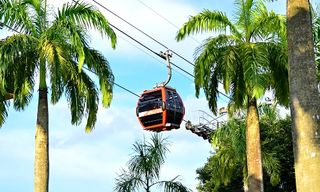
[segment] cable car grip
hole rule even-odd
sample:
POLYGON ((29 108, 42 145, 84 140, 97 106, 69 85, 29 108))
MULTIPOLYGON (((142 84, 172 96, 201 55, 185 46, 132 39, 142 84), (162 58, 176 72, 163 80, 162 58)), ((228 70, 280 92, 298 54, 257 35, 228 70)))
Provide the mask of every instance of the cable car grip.
POLYGON ((167 63, 168 73, 167 80, 158 84, 156 84, 154 88, 164 87, 165 86, 170 82, 172 74, 172 71, 170 59, 172 56, 172 54, 170 50, 165 51, 167 52, 162 52, 161 50, 160 55, 160 57, 164 59, 166 59, 167 63))

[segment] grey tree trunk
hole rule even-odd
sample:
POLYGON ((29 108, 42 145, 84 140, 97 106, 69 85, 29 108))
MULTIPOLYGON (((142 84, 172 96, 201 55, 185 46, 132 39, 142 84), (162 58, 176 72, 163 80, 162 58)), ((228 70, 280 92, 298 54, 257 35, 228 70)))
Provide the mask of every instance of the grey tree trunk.
POLYGON ((37 121, 35 139, 35 163, 34 167, 35 171, 34 184, 34 191, 37 192, 47 192, 48 190, 49 172, 49 152, 48 148, 49 144, 48 125, 48 105, 47 94, 47 90, 46 88, 44 89, 39 89, 39 97, 38 104, 37 121))
POLYGON ((248 99, 248 105, 246 121, 246 154, 247 158, 248 178, 248 192, 263 192, 263 177, 262 166, 261 151, 260 136, 259 117, 257 108, 257 104, 255 99, 248 99))
POLYGON ((291 114, 293 125, 292 130, 295 164, 296 186, 298 192, 314 192, 319 191, 320 177, 320 125, 319 121, 320 117, 320 107, 319 94, 317 88, 316 69, 313 44, 312 27, 310 9, 310 4, 308 0, 287 0, 287 30, 289 62, 289 78, 291 114))

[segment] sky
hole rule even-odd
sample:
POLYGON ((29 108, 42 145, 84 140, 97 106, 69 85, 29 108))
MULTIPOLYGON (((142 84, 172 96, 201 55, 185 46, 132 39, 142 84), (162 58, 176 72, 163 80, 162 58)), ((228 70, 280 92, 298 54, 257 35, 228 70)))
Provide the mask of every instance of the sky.
MULTIPOLYGON (((88 134, 84 131, 84 124, 77 126, 72 126, 68 104, 64 98, 58 104, 49 106, 50 164, 50 179, 49 190, 53 192, 75 191, 80 192, 111 192, 115 185, 115 179, 120 172, 121 168, 125 168, 130 156, 133 152, 132 146, 135 141, 150 137, 151 133, 143 130, 135 115, 137 97, 115 86, 113 100, 110 108, 99 107, 97 122, 94 130, 88 134)), ((175 37, 177 30, 190 16, 198 13, 204 9, 219 10, 225 12, 232 18, 234 13, 233 0, 199 0, 195 1, 189 0, 97 0, 102 4, 148 34, 192 62, 194 49, 206 38, 215 34, 205 34, 192 36, 181 42, 176 42, 175 37)), ((8 118, 0 130, 0 189, 4 192, 33 192, 34 139, 37 105, 37 91, 35 91, 33 100, 25 110, 17 112, 10 108, 8 118)), ((108 39, 102 38, 95 31, 91 31, 91 46, 103 53, 108 60, 115 77, 115 82, 138 94, 165 80, 167 76, 166 62, 158 58, 150 52, 117 31, 118 39, 117 49, 112 50, 108 39)), ((161 180, 168 180, 180 175, 180 181, 192 190, 196 191, 197 180, 196 169, 203 166, 213 150, 208 142, 186 130, 183 122, 180 129, 161 133, 170 141, 169 152, 161 172, 161 180)), ((195 124, 199 123, 199 110, 203 110, 211 114, 203 93, 196 99, 193 81, 191 77, 174 68, 172 78, 169 86, 176 88, 183 100, 186 110, 185 120, 190 120, 195 124)), ((104 10, 92 1, 87 1, 101 10, 109 22, 157 52, 167 50, 104 10)), ((193 74, 193 67, 174 54, 171 61, 193 74)), ((285 0, 280 0, 268 5, 278 13, 285 13, 285 0)), ((51 12, 66 1, 57 1, 49 0, 51 12)), ((219 108, 225 106, 228 100, 222 96, 218 103, 219 108)), ((4 30, 0 32, 0 38, 4 38, 13 33, 4 30)))

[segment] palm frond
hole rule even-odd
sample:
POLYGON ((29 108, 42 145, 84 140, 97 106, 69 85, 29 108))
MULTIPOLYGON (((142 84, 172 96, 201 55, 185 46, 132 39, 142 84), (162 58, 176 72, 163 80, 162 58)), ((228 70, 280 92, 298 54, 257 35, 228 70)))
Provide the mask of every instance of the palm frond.
POLYGON ((65 95, 69 104, 70 109, 71 113, 71 123, 74 124, 79 125, 84 114, 85 102, 85 100, 84 95, 81 94, 79 88, 77 84, 74 80, 68 80, 65 86, 65 95))
POLYGON ((276 105, 270 106, 268 104, 264 103, 264 104, 259 105, 258 111, 259 109, 259 115, 261 120, 259 121, 264 122, 265 122, 271 126, 276 123, 279 115, 277 108, 276 110, 276 105))
POLYGON ((246 84, 246 86, 249 90, 249 95, 253 98, 260 98, 264 93, 267 87, 269 82, 267 78, 268 67, 267 67, 269 63, 268 58, 268 53, 266 48, 257 44, 243 44, 242 48, 240 48, 244 51, 242 57, 243 67, 244 73, 244 77, 246 84))
MULTIPOLYGON (((160 170, 151 170, 150 163, 149 165, 150 159, 148 152, 148 148, 146 142, 136 141, 133 146, 133 149, 135 153, 130 159, 128 163, 128 165, 129 171, 135 173, 135 175, 140 175, 143 177, 145 177, 145 174, 148 174, 153 173, 158 171, 160 170)), ((158 174, 152 174, 156 176, 156 177, 159 176, 159 171, 158 174)), ((148 179, 148 178, 144 178, 146 179, 148 179)))
POLYGON ((240 35, 235 26, 233 25, 225 14, 219 11, 211 11, 206 9, 197 15, 195 16, 190 17, 189 19, 182 27, 178 32, 176 36, 176 40, 179 41, 184 39, 187 35, 198 33, 210 31, 214 31, 222 33, 227 33, 225 32, 229 29, 235 36, 240 35))
POLYGON ((34 19, 33 15, 30 15, 30 10, 28 10, 29 6, 28 7, 29 1, 22 1, 4 0, 0 0, 0 20, 1 20, 7 25, 17 30, 25 32, 27 34, 35 34, 36 32, 36 27, 34 24, 34 19))
POLYGON ((270 183, 273 185, 277 185, 280 181, 280 163, 276 156, 277 155, 273 152, 262 151, 262 155, 263 167, 267 172, 269 176, 270 174, 270 183))
MULTIPOLYGON (((54 34, 53 39, 55 39, 58 37, 62 37, 63 40, 68 42, 73 50, 74 54, 75 53, 73 57, 78 61, 78 67, 79 73, 82 69, 82 67, 84 63, 85 58, 85 54, 84 51, 85 47, 88 47, 88 43, 87 40, 89 36, 87 34, 85 30, 71 21, 67 20, 67 21, 56 22, 46 31, 48 35, 52 36, 54 34), (59 33, 59 31, 64 31, 64 33, 59 33)), ((46 38, 47 35, 42 35, 46 38)))
MULTIPOLYGON (((232 79, 231 82, 230 91, 232 100, 229 104, 229 106, 232 106, 233 104, 234 109, 238 109, 244 107, 246 102, 247 94, 248 94, 247 91, 246 83, 244 77, 244 75, 243 66, 241 62, 237 62, 241 59, 239 58, 235 64, 235 74, 232 79)), ((231 113, 234 110, 230 110, 231 113)))
POLYGON ((8 102, 10 101, 5 100, 4 96, 0 94, 0 128, 1 128, 5 121, 8 115, 8 108, 10 103, 8 102))
POLYGON ((2 90, 6 90, 8 93, 12 93, 14 96, 13 101, 15 109, 19 110, 23 109, 29 103, 31 99, 34 85, 34 74, 37 64, 37 60, 38 56, 36 50, 37 40, 31 36, 22 34, 20 34, 11 36, 4 40, 0 44, 0 60, 1 66, 0 68, 1 72, 0 83, 2 90))
POLYGON ((255 1, 253 0, 237 0, 235 1, 236 9, 236 23, 243 33, 243 36, 247 42, 250 40, 250 30, 251 26, 250 26, 252 18, 252 14, 251 10, 255 7, 255 1))
MULTIPOLYGON (((234 66, 232 65, 236 58, 237 57, 232 57, 232 46, 235 41, 237 41, 237 37, 224 35, 220 35, 214 38, 208 38, 201 46, 196 49, 195 56, 196 56, 194 74, 195 72, 195 80, 196 96, 200 95, 199 94, 200 88, 203 88, 205 93, 211 110, 216 114, 217 107, 216 103, 219 93, 218 88, 219 78, 227 77, 232 71, 224 69, 234 66), (230 50, 229 54, 227 54, 227 50, 230 50)), ((228 80, 225 80, 226 87, 228 87, 228 80)))
POLYGON ((96 122, 97 114, 98 110, 98 106, 99 100, 98 93, 96 87, 94 83, 90 78, 90 77, 83 72, 81 74, 82 78, 85 88, 86 106, 86 114, 87 118, 86 129, 85 129, 87 133, 92 131, 96 122))
POLYGON ((43 13, 43 9, 41 5, 43 5, 41 4, 45 3, 40 0, 25 0, 20 3, 22 3, 28 5, 34 9, 37 13, 39 15, 41 15, 43 13))
POLYGON ((141 175, 144 177, 148 177, 147 179, 151 182, 156 179, 159 179, 160 170, 161 166, 164 162, 165 154, 168 151, 166 138, 162 139, 162 137, 158 134, 154 134, 151 138, 151 142, 145 142, 137 141, 134 145, 134 147, 135 155, 132 156, 128 164, 130 166, 128 166, 130 171, 136 173, 136 175, 141 175))
POLYGON ((160 134, 153 134, 150 140, 152 141, 150 142, 148 142, 147 147, 149 158, 150 165, 150 169, 154 171, 152 175, 154 175, 156 179, 158 179, 160 171, 161 166, 164 164, 166 153, 167 152, 169 151, 167 146, 168 146, 169 142, 168 144, 167 138, 162 138, 160 134))
POLYGON ((92 70, 97 76, 99 78, 100 90, 102 94, 102 103, 104 107, 106 107, 110 106, 112 97, 113 95, 113 89, 114 77, 111 69, 108 62, 104 56, 99 52, 93 49, 86 47, 84 48, 85 58, 85 64, 87 65, 88 69, 92 70))
POLYGON ((83 2, 78 1, 75 3, 68 3, 63 5, 62 9, 59 9, 55 19, 53 23, 62 23, 65 25, 72 23, 78 26, 80 26, 87 29, 95 29, 99 31, 102 35, 106 35, 111 41, 111 45, 114 49, 117 41, 116 35, 112 28, 110 27, 108 22, 101 12, 97 10, 92 6, 83 2))
POLYGON ((220 127, 214 133, 212 137, 212 144, 216 150, 216 154, 210 158, 208 166, 209 166, 214 170, 209 171, 213 174, 211 178, 215 186, 226 185, 230 182, 236 169, 245 165, 244 161, 246 158, 245 153, 246 149, 245 140, 245 125, 244 121, 236 119, 231 119, 225 124, 220 127))
POLYGON ((63 86, 63 81, 62 79, 64 71, 63 72, 62 67, 67 68, 67 62, 73 62, 71 57, 73 51, 71 47, 65 42, 64 35, 59 32, 58 30, 54 30, 51 28, 44 33, 43 33, 40 39, 39 45, 40 57, 45 60, 46 60, 48 65, 50 77, 51 85, 51 102, 54 104, 58 102, 62 95, 64 89, 63 86))
POLYGON ((167 192, 191 192, 191 190, 184 186, 181 182, 177 181, 163 181, 159 183, 159 185, 163 185, 164 186, 164 190, 162 191, 167 192))
POLYGON ((286 47, 282 46, 282 42, 281 44, 279 44, 270 43, 265 45, 267 47, 268 51, 269 61, 269 65, 271 73, 271 88, 274 90, 276 98, 280 105, 288 106, 289 104, 289 97, 288 66, 288 62, 287 51, 286 47))
POLYGON ((96 87, 94 83, 90 78, 84 71, 78 72, 77 66, 77 62, 70 62, 69 65, 63 66, 62 70, 66 72, 63 79, 65 86, 65 91, 67 99, 70 104, 71 116, 71 120, 72 124, 76 124, 76 125, 80 124, 82 119, 84 115, 87 116, 86 132, 90 132, 93 128, 95 124, 96 120, 96 114, 98 110, 98 101, 99 103, 98 93, 96 87))
POLYGON ((122 172, 118 177, 116 180, 116 186, 114 187, 114 191, 121 192, 132 192, 137 191, 142 185, 143 187, 143 180, 140 178, 134 175, 130 172, 128 172, 124 170, 122 170, 122 172))
POLYGON ((38 42, 39 41, 35 38, 29 35, 21 34, 17 34, 10 36, 3 40, 0 45, 0 57, 1 69, 5 69, 9 65, 13 65, 20 56, 27 53, 30 49, 35 49, 38 42))
POLYGON ((259 41, 262 39, 271 38, 269 37, 273 36, 273 39, 285 39, 286 35, 286 21, 285 16, 277 14, 273 11, 269 12, 265 6, 266 5, 262 4, 259 9, 257 9, 254 13, 254 17, 252 22, 252 26, 251 37, 253 37, 255 41, 259 41))

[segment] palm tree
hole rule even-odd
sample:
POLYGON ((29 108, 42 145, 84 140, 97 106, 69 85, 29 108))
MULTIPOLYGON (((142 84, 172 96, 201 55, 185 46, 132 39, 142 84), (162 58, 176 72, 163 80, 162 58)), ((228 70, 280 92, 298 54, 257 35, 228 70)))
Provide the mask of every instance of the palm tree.
MULTIPOLYGON (((245 134, 245 122, 244 118, 231 118, 213 133, 211 142, 216 152, 210 157, 205 165, 197 170, 198 178, 200 181, 198 188, 199 191, 247 191, 247 182, 245 134), (239 182, 242 178, 243 183, 239 182)), ((266 191, 294 191, 295 187, 292 183, 294 184, 293 156, 293 152, 287 149, 292 147, 290 129, 291 121, 289 118, 281 119, 275 106, 269 106, 264 104, 259 106, 259 110, 261 131, 263 168, 264 172, 269 179, 269 181, 264 181, 266 191)))
POLYGON ((284 17, 273 12, 268 12, 265 6, 261 1, 251 0, 236 0, 237 11, 234 23, 222 12, 205 10, 198 15, 190 17, 178 32, 176 39, 179 41, 191 34, 195 33, 212 31, 219 34, 215 37, 210 37, 195 51, 195 82, 196 94, 198 97, 200 88, 203 88, 211 110, 215 113, 217 109, 218 89, 219 81, 223 84, 226 93, 230 93, 231 97, 230 103, 236 108, 247 107, 246 130, 246 142, 247 164, 249 180, 249 191, 263 191, 263 181, 260 143, 259 118, 257 108, 257 101, 265 92, 268 88, 274 88, 276 96, 281 104, 287 104, 288 100, 287 60, 284 36, 285 32, 285 21, 284 17))
POLYGON ((151 142, 142 141, 137 141, 133 146, 134 153, 128 163, 128 169, 126 172, 124 169, 116 180, 116 187, 113 189, 118 192, 130 192, 139 190, 143 190, 149 192, 152 187, 163 187, 165 192, 189 192, 190 190, 184 186, 177 180, 178 176, 173 179, 169 181, 158 181, 159 179, 160 169, 164 162, 166 153, 168 150, 167 146, 168 144, 167 139, 163 139, 160 134, 153 134, 151 138, 151 142))
POLYGON ((319 135, 320 131, 320 103, 318 89, 318 82, 316 76, 316 70, 312 29, 310 5, 309 0, 287 0, 287 26, 288 52, 289 74, 290 99, 291 115, 293 122, 293 143, 295 163, 296 185, 298 191, 310 192, 316 190, 320 182, 320 147, 319 149, 320 139, 319 135))
POLYGON ((111 39, 111 45, 115 49, 116 37, 114 32, 109 26, 108 22, 100 12, 90 5, 83 2, 67 3, 53 15, 48 12, 46 0, 0 0, 0 20, 7 26, 21 32, 3 39, 0 43, 0 96, 1 100, 0 111, 1 116, 0 120, 1 126, 7 116, 7 110, 10 103, 4 98, 7 93, 13 94, 13 107, 17 110, 23 110, 29 103, 33 95, 33 91, 38 80, 39 84, 37 90, 39 94, 35 142, 35 168, 34 191, 39 192, 48 192, 49 169, 48 136, 48 123, 49 119, 48 110, 48 95, 51 96, 51 103, 56 104, 64 94, 69 104, 71 115, 71 123, 77 125, 81 123, 83 117, 87 118, 86 129, 88 133, 94 128, 99 100, 99 91, 96 84, 83 69, 84 65, 96 74, 99 80, 99 87, 102 94, 102 103, 104 107, 109 107, 112 97, 113 75, 107 61, 101 53, 89 46, 88 37, 88 29, 95 29, 103 35, 111 39))

